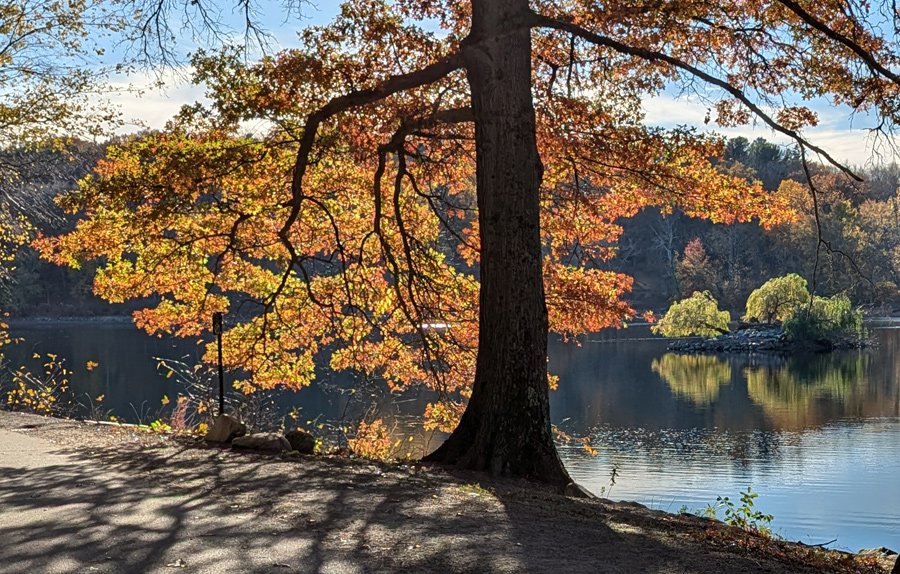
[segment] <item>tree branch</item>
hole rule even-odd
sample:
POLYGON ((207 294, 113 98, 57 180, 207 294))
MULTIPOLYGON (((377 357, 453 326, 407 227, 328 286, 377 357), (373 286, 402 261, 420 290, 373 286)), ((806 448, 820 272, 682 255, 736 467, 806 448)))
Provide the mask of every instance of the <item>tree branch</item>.
MULTIPOLYGON (((298 204, 302 199, 302 182, 308 163, 308 159, 315 142, 318 128, 322 122, 343 111, 380 101, 394 94, 436 82, 463 66, 463 62, 460 53, 455 53, 414 72, 390 77, 378 87, 355 91, 334 98, 321 108, 308 116, 298 151, 294 169, 291 189, 292 193, 292 204, 298 204)), ((295 219, 297 214, 293 213, 295 219)))
POLYGON ((683 70, 700 79, 724 90, 742 103, 773 130, 789 137, 802 146, 819 154, 831 164, 856 181, 863 181, 852 170, 837 161, 824 150, 808 141, 796 131, 783 126, 767 114, 746 95, 743 91, 726 81, 716 77, 684 61, 665 53, 629 45, 583 28, 573 23, 559 20, 533 12, 532 26, 548 28, 568 32, 593 44, 610 48, 617 52, 653 62, 664 62, 676 68, 683 70))
POLYGON ((862 60, 871 71, 878 73, 900 86, 900 76, 889 69, 876 60, 872 53, 862 47, 859 43, 836 31, 801 7, 795 0, 777 0, 812 28, 820 32, 830 39, 848 48, 862 60))
MULTIPOLYGON (((390 77, 376 87, 351 92, 334 98, 307 117, 292 173, 291 199, 287 204, 291 209, 278 235, 282 243, 290 254, 292 263, 297 260, 296 249, 289 238, 290 230, 299 217, 304 196, 303 189, 303 180, 321 123, 342 112, 355 108, 380 101, 394 94, 436 82, 463 66, 461 53, 454 53, 417 71, 390 77)), ((287 277, 291 272, 292 264, 285 271, 285 276, 277 290, 272 294, 272 300, 278 297, 286 284, 287 277)))

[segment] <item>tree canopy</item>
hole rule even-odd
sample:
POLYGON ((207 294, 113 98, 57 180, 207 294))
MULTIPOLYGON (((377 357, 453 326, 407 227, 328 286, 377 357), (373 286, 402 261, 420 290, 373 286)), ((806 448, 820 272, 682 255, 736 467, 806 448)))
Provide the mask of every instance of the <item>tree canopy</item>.
POLYGON ((94 289, 110 301, 155 294, 160 302, 137 314, 137 322, 151 332, 202 333, 214 311, 229 311, 232 323, 225 336, 227 366, 245 371, 243 388, 300 387, 313 380, 316 356, 328 349, 332 368, 357 370, 397 388, 426 383, 444 398, 429 407, 429 426, 455 427, 468 397, 468 410, 438 459, 497 472, 565 481, 550 440, 546 362, 546 329, 569 335, 617 324, 633 311, 623 300, 632 279, 604 269, 621 231, 621 221, 650 206, 725 223, 755 220, 767 227, 792 216, 782 197, 717 167, 725 140, 690 128, 660 129, 643 124, 642 100, 674 84, 716 99, 709 119, 724 127, 760 121, 797 142, 803 162, 812 153, 856 177, 802 134, 818 117, 796 101, 820 97, 881 116, 885 130, 897 119, 897 42, 878 6, 785 0, 758 3, 624 2, 607 5, 585 2, 350 0, 331 24, 301 30, 299 47, 247 64, 236 49, 195 55, 196 81, 206 84, 211 104, 188 107, 163 131, 137 136, 111 149, 94 174, 63 200, 66 209, 85 215, 73 232, 39 241, 45 257, 65 265, 101 260, 94 289), (245 137, 242 124, 260 119, 272 127, 265 137, 245 137))
POLYGON ((4 148, 24 146, 56 137, 102 135, 116 115, 109 110, 98 106, 103 70, 100 59, 103 50, 98 43, 99 36, 121 28, 120 22, 101 4, 87 0, 64 2, 49 0, 4 0, 0 5, 0 138, 4 148))
POLYGON ((750 294, 746 304, 746 310, 743 320, 748 321, 754 319, 768 323, 785 321, 789 318, 799 309, 809 304, 810 296, 807 286, 807 281, 795 273, 791 273, 782 277, 772 278, 750 294))
POLYGON ((706 336, 716 336, 729 332, 730 312, 719 310, 717 302, 709 291, 693 292, 690 297, 673 303, 663 317, 656 324, 651 327, 652 331, 667 337, 706 336))

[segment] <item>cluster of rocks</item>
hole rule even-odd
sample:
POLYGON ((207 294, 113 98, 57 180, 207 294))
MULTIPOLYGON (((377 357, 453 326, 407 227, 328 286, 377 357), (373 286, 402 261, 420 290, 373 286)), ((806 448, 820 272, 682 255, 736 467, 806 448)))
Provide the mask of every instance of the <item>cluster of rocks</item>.
POLYGON ((865 348, 871 341, 855 338, 841 338, 836 340, 822 339, 801 341, 791 340, 780 324, 765 324, 741 323, 735 331, 709 338, 686 338, 673 341, 667 346, 668 350, 683 353, 769 353, 786 354, 800 351, 819 352, 841 349, 865 348))
POLYGON ((686 353, 717 352, 786 352, 792 350, 795 346, 793 342, 789 341, 783 329, 779 326, 758 326, 745 328, 711 338, 689 339, 681 339, 671 342, 668 346, 668 350, 686 353))
POLYGON ((229 415, 219 415, 213 422, 205 438, 206 442, 214 444, 230 444, 233 449, 244 450, 277 454, 285 453, 289 455, 312 454, 315 447, 315 438, 304 430, 296 429, 283 434, 277 433, 257 433, 247 434, 247 426, 229 415))
POLYGON ((862 549, 856 556, 873 558, 885 571, 894 574, 900 574, 900 557, 898 557, 898 553, 890 549, 883 547, 878 548, 862 549))

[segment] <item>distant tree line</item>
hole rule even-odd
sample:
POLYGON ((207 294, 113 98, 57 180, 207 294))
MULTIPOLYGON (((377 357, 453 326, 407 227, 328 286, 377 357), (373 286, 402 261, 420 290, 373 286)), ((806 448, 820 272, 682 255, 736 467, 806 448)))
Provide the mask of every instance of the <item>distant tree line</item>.
POLYGON ((896 164, 856 169, 865 181, 859 184, 827 167, 812 163, 816 203, 809 188, 797 153, 760 139, 751 142, 742 137, 729 140, 721 169, 761 182, 772 193, 783 194, 797 211, 795 221, 766 230, 754 224, 719 225, 688 217, 677 211, 667 215, 649 209, 623 223, 624 231, 617 257, 612 262, 615 268, 636 277, 631 301, 637 308, 661 308, 696 291, 709 291, 724 308, 740 313, 749 294, 770 278, 796 273, 809 281, 810 290, 819 295, 848 294, 851 299, 873 310, 887 313, 900 307, 900 199, 900 167, 896 164))
MULTIPOLYGON (((54 203, 54 197, 74 187, 80 179, 89 174, 97 161, 105 155, 106 144, 81 141, 55 142, 45 147, 23 147, 0 150, 0 165, 14 166, 15 177, 5 178, 0 183, 0 193, 4 198, 2 216, 7 224, 16 226, 31 237, 41 234, 53 234, 70 229, 74 225, 75 215, 63 213, 54 203)), ((90 316, 124 314, 138 305, 111 305, 92 295, 92 282, 96 264, 88 264, 78 270, 54 265, 40 259, 35 251, 27 242, 9 241, 6 246, 15 249, 15 258, 0 267, 0 309, 14 316, 90 316)))
MULTIPOLYGON (((753 223, 723 225, 688 217, 678 211, 665 215, 656 209, 647 209, 622 223, 624 230, 615 258, 601 265, 636 277, 630 300, 636 308, 660 309, 696 291, 709 291, 723 308, 741 313, 749 294, 769 278, 796 273, 808 280, 810 289, 821 295, 843 293, 875 311, 890 312, 900 307, 900 166, 894 164, 857 170, 865 181, 858 184, 826 167, 814 164, 813 184, 817 190, 818 226, 824 243, 818 241, 816 209, 797 153, 759 138, 752 142, 740 136, 728 141, 721 169, 762 183, 769 192, 787 195, 798 214, 795 221, 766 230, 753 223)), ((124 314, 142 306, 138 303, 111 305, 92 295, 93 267, 77 269, 59 267, 41 260, 30 246, 19 248, 14 262, 0 278, 0 307, 16 316, 87 316, 124 314)), ((63 148, 0 151, 0 163, 15 163, 22 177, 3 188, 2 193, 13 200, 18 212, 27 213, 36 233, 52 235, 71 228, 76 216, 62 213, 51 201, 58 194, 76 184, 104 154, 107 143, 73 142, 63 148)))

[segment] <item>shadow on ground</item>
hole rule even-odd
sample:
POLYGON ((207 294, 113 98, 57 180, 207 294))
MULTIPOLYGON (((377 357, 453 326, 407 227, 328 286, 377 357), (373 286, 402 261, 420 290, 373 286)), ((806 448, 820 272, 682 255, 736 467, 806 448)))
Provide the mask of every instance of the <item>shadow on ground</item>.
POLYGON ((60 463, 38 468, 0 468, 0 569, 1 573, 152 572, 300 572, 320 573, 403 572, 756 572, 789 571, 783 567, 726 554, 719 555, 638 512, 589 501, 576 501, 527 489, 513 483, 492 483, 492 493, 472 484, 480 478, 317 457, 286 461, 277 458, 236 454, 226 450, 167 446, 154 448, 117 447, 88 450, 58 450, 60 463))

